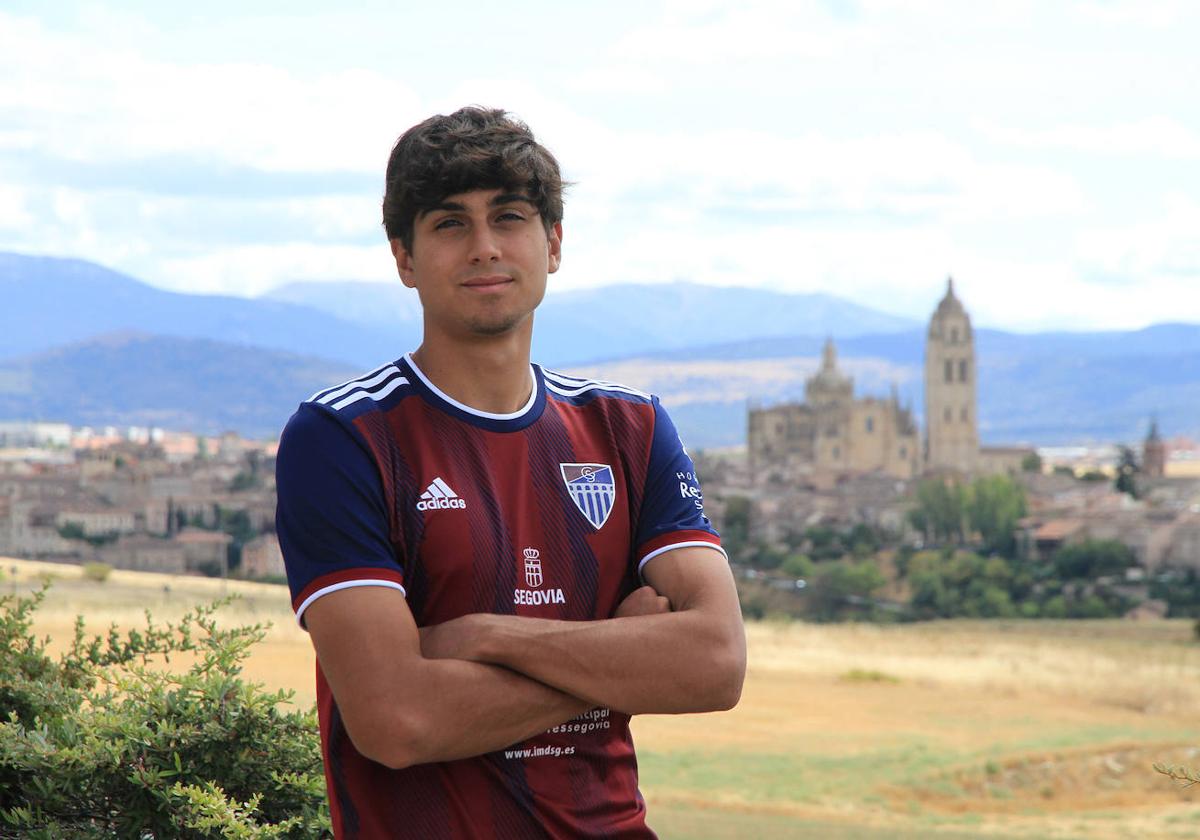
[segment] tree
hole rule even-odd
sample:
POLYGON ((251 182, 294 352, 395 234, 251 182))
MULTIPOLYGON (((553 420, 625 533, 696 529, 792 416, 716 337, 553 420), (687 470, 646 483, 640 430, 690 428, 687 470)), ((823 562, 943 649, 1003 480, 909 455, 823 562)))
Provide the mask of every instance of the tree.
POLYGON ((1018 613, 1010 592, 1015 575, 1010 563, 1001 557, 985 558, 971 552, 946 550, 938 552, 929 551, 916 553, 910 560, 908 579, 912 592, 911 607, 916 618, 957 617, 1011 617, 1018 613))
POLYGON ((1117 574, 1123 574, 1126 569, 1138 564, 1132 549, 1122 543, 1112 540, 1087 540, 1076 544, 1066 545, 1058 549, 1052 557, 1052 561, 1057 577, 1065 581, 1081 579, 1086 580, 1117 574))
POLYGON ((323 838, 330 832, 315 713, 283 709, 291 692, 269 692, 240 678, 241 665, 251 646, 264 637, 265 625, 220 628, 213 616, 220 603, 194 609, 176 624, 155 625, 148 616, 145 629, 87 638, 81 617, 66 651, 53 658, 46 651, 47 640, 31 634, 31 616, 45 596, 45 589, 28 597, 0 597, 0 707, 7 716, 0 721, 0 838, 32 840, 163 840, 167 838, 323 838), (172 653, 188 653, 195 661, 184 671, 168 668, 172 653))
POLYGON ((1137 476, 1141 471, 1136 454, 1130 447, 1120 444, 1116 478, 1114 482, 1115 489, 1119 492, 1125 493, 1135 499, 1139 498, 1139 491, 1137 485, 1137 476))
POLYGON ((1016 543, 1015 532, 1017 523, 1026 513, 1026 502, 1023 487, 1008 476, 995 475, 979 478, 971 485, 967 507, 968 518, 972 529, 980 534, 985 552, 995 552, 1007 557, 1015 556, 1016 543))
POLYGON ((815 566, 813 562, 807 555, 801 554, 792 554, 785 558, 779 569, 783 574, 796 579, 808 579, 814 574, 815 566))
POLYGON ((872 561, 852 562, 844 559, 823 564, 817 571, 813 584, 810 589, 809 606, 811 616, 818 621, 831 621, 838 620, 853 612, 863 613, 868 611, 865 604, 887 580, 872 561))
POLYGON ((739 558, 749 543, 752 513, 752 504, 750 499, 742 496, 732 496, 725 499, 724 511, 719 528, 723 545, 729 553, 732 558, 739 558))
POLYGON ((933 539, 959 543, 963 542, 963 529, 966 499, 966 494, 962 486, 956 483, 938 478, 922 480, 917 488, 916 506, 909 514, 910 521, 915 528, 933 539))
POLYGON ((1040 455, 1035 450, 1023 457, 1021 464, 1021 468, 1023 472, 1032 473, 1041 473, 1043 466, 1043 461, 1040 455))

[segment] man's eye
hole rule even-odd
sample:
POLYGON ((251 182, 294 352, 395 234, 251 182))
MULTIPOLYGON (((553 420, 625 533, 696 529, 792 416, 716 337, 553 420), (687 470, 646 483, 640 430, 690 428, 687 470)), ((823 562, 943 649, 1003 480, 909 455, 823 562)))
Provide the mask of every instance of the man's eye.
POLYGON ((517 211, 507 210, 498 215, 497 220, 502 221, 524 221, 524 215, 517 211))
POLYGON ((456 218, 445 218, 435 223, 434 228, 435 230, 439 230, 448 228, 462 224, 456 218))

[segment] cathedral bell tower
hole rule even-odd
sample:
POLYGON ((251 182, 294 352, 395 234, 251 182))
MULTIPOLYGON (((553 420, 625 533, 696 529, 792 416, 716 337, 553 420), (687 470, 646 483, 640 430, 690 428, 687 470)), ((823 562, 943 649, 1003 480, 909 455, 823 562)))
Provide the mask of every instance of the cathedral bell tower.
POLYGON ((925 466, 928 471, 946 470, 970 474, 977 466, 979 449, 975 352, 970 320, 962 304, 954 293, 953 279, 949 278, 946 292, 931 319, 927 336, 925 368, 925 466))

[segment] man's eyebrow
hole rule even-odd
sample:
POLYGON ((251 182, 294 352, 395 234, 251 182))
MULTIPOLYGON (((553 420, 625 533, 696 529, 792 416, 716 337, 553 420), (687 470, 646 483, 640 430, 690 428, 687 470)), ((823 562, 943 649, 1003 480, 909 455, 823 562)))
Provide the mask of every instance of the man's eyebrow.
POLYGON ((515 192, 499 194, 489 201, 489 206, 493 207, 503 205, 520 202, 523 203, 534 204, 533 199, 526 194, 515 192))
POLYGON ((437 211, 441 211, 458 212, 465 211, 465 205, 458 202, 448 201, 442 201, 437 204, 428 208, 420 213, 421 217, 437 211))
MULTIPOLYGON (((499 194, 489 201, 489 206, 493 207, 516 203, 534 204, 533 199, 526 194, 517 192, 499 194)), ((454 212, 463 212, 467 209, 464 204, 454 201, 443 200, 418 214, 423 217, 437 211, 454 212)))

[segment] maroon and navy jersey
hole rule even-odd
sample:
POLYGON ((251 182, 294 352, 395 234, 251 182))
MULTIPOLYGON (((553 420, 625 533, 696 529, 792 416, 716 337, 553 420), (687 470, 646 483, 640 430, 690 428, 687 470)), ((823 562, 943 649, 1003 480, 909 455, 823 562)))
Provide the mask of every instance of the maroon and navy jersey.
MULTIPOLYGON (((438 390, 407 356, 357 379, 315 394, 291 418, 281 438, 277 464, 277 527, 297 618, 319 597, 339 589, 363 585, 394 587, 403 593, 419 627, 478 612, 570 620, 606 619, 635 587, 646 562, 677 547, 699 545, 720 549, 718 536, 705 515, 694 467, 658 398, 620 385, 575 378, 530 366, 534 386, 528 403, 514 414, 490 414, 471 409, 438 390)), ((327 781, 336 835, 341 838, 436 838, 651 837, 637 783, 637 768, 627 715, 600 707, 517 745, 473 758, 392 770, 363 757, 349 740, 335 701, 318 665, 318 706, 327 781)))

